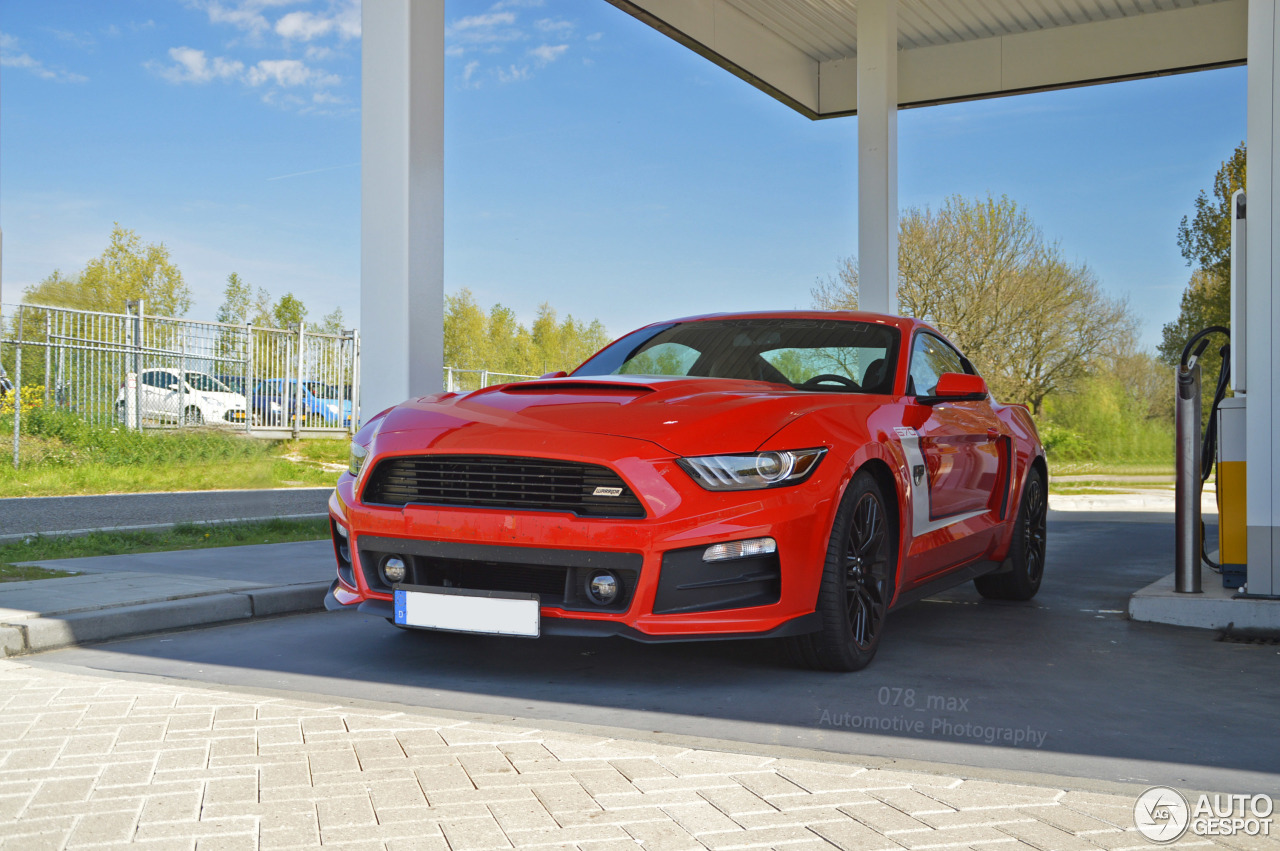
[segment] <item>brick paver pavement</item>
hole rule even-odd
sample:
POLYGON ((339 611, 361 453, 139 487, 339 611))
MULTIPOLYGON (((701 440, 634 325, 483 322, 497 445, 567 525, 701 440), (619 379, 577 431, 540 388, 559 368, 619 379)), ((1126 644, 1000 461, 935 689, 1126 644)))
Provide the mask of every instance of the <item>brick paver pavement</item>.
MULTIPOLYGON (((0 847, 25 851, 44 848, 261 849, 324 848, 450 851, 517 848, 646 851, 753 848, 808 849, 1114 849, 1152 847, 1132 827, 1133 798, 803 760, 722 752, 240 693, 183 685, 56 672, 0 660, 0 847)), ((1225 848, 1262 849, 1260 841, 1219 841, 1225 848)), ((1178 845, 1212 845, 1189 838, 1178 845)))

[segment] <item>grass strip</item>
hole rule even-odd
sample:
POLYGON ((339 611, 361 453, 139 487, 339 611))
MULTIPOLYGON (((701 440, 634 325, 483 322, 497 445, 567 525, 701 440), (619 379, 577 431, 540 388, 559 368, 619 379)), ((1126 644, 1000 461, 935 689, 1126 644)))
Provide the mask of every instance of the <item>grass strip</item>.
POLYGON ((149 531, 100 531, 78 536, 31 536, 25 539, 0 543, 0 582, 20 581, 76 575, 65 571, 19 566, 18 562, 42 561, 84 557, 319 540, 329 536, 328 521, 324 518, 303 520, 270 520, 210 525, 181 524, 167 530, 149 531))

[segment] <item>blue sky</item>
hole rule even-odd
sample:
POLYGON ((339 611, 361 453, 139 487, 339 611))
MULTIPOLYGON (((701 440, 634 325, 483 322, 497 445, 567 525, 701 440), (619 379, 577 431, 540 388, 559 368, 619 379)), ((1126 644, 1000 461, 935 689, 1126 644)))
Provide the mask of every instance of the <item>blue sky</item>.
MULTIPOLYGON (((695 312, 809 306, 811 286, 856 249, 856 118, 811 122, 600 0, 452 0, 448 5, 446 132, 446 289, 471 288, 482 305, 502 301, 527 321, 543 300, 581 319, 600 318, 616 336, 646 322, 695 312)), ((168 246, 196 296, 192 317, 212 317, 231 271, 277 295, 292 290, 319 316, 338 306, 358 320, 359 242, 359 5, 351 0, 0 0, 0 225, 4 231, 4 301, 57 268, 72 273, 104 248, 114 220, 168 246)), ((899 115, 901 206, 937 205, 948 195, 1008 194, 1074 259, 1090 264, 1107 291, 1130 298, 1150 346, 1176 311, 1189 272, 1175 245, 1176 225, 1245 132, 1245 71, 1240 68, 907 111, 899 115)))

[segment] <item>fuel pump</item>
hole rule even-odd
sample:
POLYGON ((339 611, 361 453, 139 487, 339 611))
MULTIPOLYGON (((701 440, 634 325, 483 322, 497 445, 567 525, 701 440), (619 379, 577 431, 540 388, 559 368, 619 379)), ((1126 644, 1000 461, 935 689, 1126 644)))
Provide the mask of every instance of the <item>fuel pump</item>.
POLYGON ((1202 563, 1222 574, 1223 587, 1240 588, 1245 582, 1246 549, 1245 476, 1245 393, 1246 375, 1243 340, 1246 303, 1245 270, 1245 193, 1241 189, 1232 195, 1233 218, 1231 256, 1231 319, 1238 338, 1233 346, 1228 328, 1213 325, 1193 335, 1184 346, 1178 369, 1175 420, 1176 441, 1175 590, 1180 593, 1200 593, 1202 563), (1201 357, 1215 334, 1228 338, 1220 349, 1222 364, 1207 423, 1202 434, 1201 357), (1204 526, 1201 515, 1201 497, 1203 486, 1217 466, 1216 497, 1219 514, 1219 561, 1210 560, 1204 550, 1204 526), (1234 375, 1234 396, 1225 398, 1234 375))

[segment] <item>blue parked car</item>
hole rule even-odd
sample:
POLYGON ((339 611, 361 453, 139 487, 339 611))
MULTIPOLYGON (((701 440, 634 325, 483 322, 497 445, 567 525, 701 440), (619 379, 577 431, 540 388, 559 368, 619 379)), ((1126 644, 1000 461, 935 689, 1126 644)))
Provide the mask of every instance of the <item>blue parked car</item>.
POLYGON ((303 425, 314 427, 345 428, 350 426, 352 415, 352 403, 336 386, 317 381, 306 381, 302 383, 301 405, 298 409, 297 381, 293 379, 267 379, 259 382, 254 390, 252 404, 256 422, 262 425, 281 427, 291 426, 298 410, 303 425))

